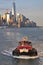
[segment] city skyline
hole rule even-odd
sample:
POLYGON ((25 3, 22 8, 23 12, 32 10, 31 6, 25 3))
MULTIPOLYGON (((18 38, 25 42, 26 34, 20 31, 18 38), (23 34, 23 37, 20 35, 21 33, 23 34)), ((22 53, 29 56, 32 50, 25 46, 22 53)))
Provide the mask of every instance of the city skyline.
POLYGON ((11 10, 13 1, 17 4, 16 5, 16 11, 24 15, 29 18, 29 19, 35 21, 33 22, 37 23, 37 25, 43 26, 43 0, 15 0, 11 1, 13 0, 0 0, 0 14, 5 12, 4 8, 5 9, 7 9, 11 10))

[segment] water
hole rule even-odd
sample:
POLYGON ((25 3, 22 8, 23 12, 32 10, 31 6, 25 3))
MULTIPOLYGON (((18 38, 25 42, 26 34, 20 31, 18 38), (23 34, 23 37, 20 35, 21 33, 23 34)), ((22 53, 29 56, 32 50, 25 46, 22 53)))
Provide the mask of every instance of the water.
POLYGON ((42 54, 39 52, 43 52, 43 28, 17 28, 19 29, 15 28, 10 28, 0 27, 0 65, 43 65, 43 59, 43 54, 42 54), (18 41, 20 41, 24 36, 28 36, 29 40, 33 42, 32 43, 33 47, 35 47, 40 54, 41 55, 42 55, 40 58, 39 56, 39 59, 30 60, 26 60, 16 59, 6 56, 2 55, 1 52, 1 51, 11 48, 16 47, 18 45, 18 41))

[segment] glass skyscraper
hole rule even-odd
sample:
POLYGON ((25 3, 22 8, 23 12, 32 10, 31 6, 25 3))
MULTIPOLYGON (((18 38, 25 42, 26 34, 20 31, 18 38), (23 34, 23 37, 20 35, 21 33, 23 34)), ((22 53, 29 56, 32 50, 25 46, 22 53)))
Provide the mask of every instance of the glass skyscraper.
POLYGON ((12 14, 14 17, 14 23, 16 20, 16 9, 15 2, 13 2, 12 10, 12 14))

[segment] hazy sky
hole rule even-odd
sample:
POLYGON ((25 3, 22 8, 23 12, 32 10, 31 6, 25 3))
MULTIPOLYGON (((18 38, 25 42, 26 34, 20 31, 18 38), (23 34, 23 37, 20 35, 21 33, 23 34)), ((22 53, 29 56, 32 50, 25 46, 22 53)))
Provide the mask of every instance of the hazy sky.
POLYGON ((43 27, 43 0, 0 0, 0 13, 5 12, 5 9, 12 9, 12 2, 15 1, 16 5, 16 12, 18 12, 23 14, 31 20, 32 20, 38 24, 36 25, 42 25, 43 27))

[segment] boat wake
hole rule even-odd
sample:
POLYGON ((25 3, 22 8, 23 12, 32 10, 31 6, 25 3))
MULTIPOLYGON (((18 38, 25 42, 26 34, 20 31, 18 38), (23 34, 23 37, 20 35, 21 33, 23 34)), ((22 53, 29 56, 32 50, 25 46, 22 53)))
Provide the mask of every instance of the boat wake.
POLYGON ((23 55, 19 56, 14 56, 12 55, 12 51, 10 50, 5 50, 1 52, 1 54, 12 57, 12 58, 23 59, 35 59, 40 57, 43 56, 43 52, 41 52, 36 56, 27 56, 23 55))

